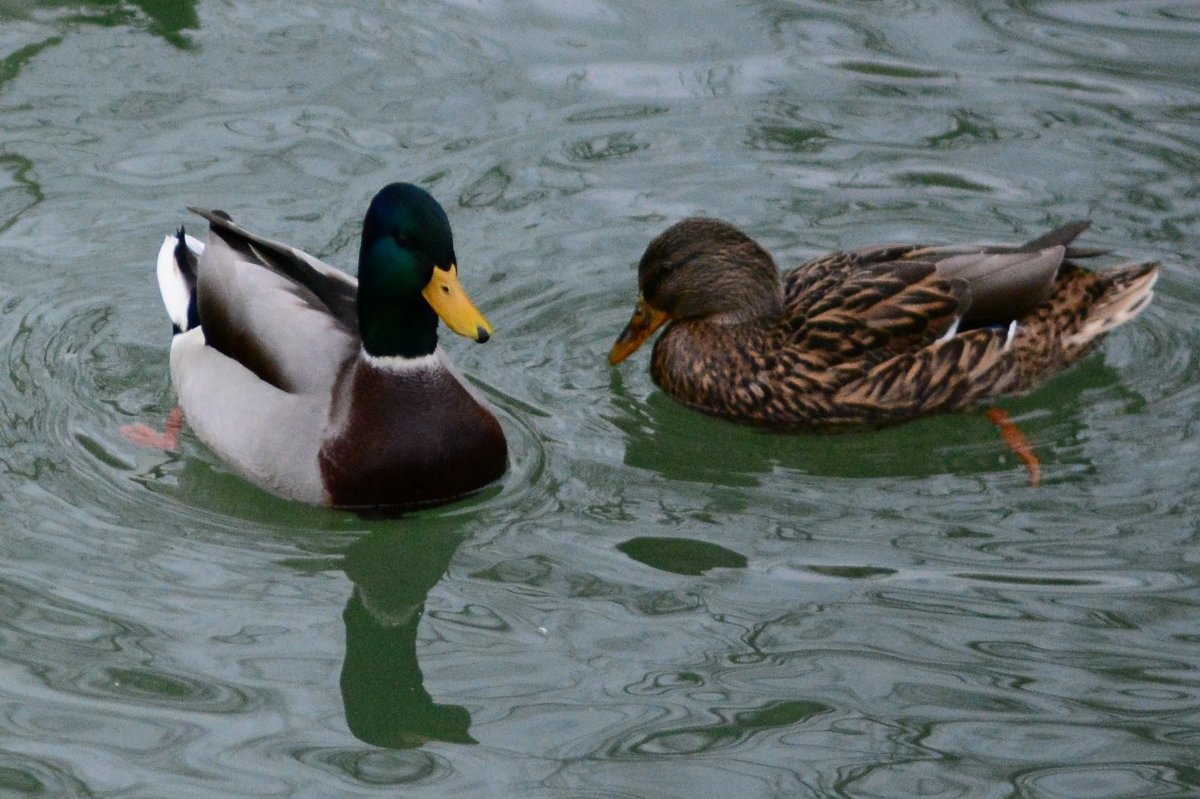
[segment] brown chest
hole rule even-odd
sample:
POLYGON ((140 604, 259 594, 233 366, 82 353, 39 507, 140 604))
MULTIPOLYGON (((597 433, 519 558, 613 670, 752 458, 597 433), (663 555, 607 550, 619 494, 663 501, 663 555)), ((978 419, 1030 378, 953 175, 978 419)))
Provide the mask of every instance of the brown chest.
POLYGON ((334 404, 331 427, 335 435, 322 447, 319 458, 322 479, 333 506, 420 506, 446 502, 477 490, 502 476, 507 464, 507 448, 502 430, 493 414, 479 403, 449 372, 439 370, 400 375, 368 369, 359 364, 334 404))

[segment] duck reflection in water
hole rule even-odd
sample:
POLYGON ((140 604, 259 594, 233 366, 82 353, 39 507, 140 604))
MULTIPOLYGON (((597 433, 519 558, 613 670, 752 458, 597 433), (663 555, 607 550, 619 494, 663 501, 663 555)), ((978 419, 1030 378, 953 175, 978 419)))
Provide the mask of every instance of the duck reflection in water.
POLYGON ((196 7, 198 0, 130 0, 126 3, 109 0, 0 0, 0 21, 8 19, 25 20, 37 15, 40 19, 47 16, 63 31, 73 31, 86 24, 110 27, 130 25, 161 37, 172 46, 186 50, 194 46, 187 32, 200 30, 200 18, 196 7), (130 6, 136 8, 137 12, 131 12, 130 6), (56 16, 54 11, 63 12, 56 16))
POLYGON ((348 728, 359 739, 374 746, 411 749, 431 740, 459 743, 476 743, 469 733, 471 719, 467 710, 459 705, 436 703, 426 689, 417 654, 417 635, 428 592, 443 576, 458 545, 463 541, 461 518, 413 517, 406 519, 403 529, 393 526, 373 532, 351 545, 345 554, 344 568, 355 587, 343 613, 346 629, 346 653, 340 681, 348 728))
MULTIPOLYGON (((436 703, 426 688, 418 657, 418 630, 429 592, 441 580, 461 542, 479 529, 463 513, 432 510, 407 514, 400 519, 368 517, 353 527, 366 531, 347 546, 340 546, 330 552, 336 559, 326 565, 343 570, 354 585, 343 611, 346 645, 340 684, 347 724, 353 736, 371 745, 390 748, 416 748, 429 741, 476 744, 469 732, 471 718, 463 706, 436 703)), ((181 495, 205 504, 220 496, 220 504, 248 521, 299 528, 332 521, 327 511, 276 498, 254 487, 234 473, 210 467, 201 460, 185 458, 178 453, 164 453, 140 479, 152 484, 159 482, 166 464, 182 461, 177 473, 181 495)), ((310 561, 303 560, 305 572, 313 567, 310 561)), ((320 612, 331 614, 337 610, 332 606, 320 612)))

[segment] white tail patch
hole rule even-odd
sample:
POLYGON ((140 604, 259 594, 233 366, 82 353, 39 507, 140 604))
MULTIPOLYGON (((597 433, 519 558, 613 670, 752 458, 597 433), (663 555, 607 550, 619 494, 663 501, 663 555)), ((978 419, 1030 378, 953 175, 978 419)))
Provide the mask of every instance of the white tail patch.
MULTIPOLYGON (((188 324, 188 310, 191 300, 192 286, 183 273, 175 257, 175 251, 178 241, 177 236, 166 236, 158 254, 156 266, 157 280, 164 305, 172 321, 180 331, 186 331, 188 324)), ((184 235, 187 248, 198 256, 204 251, 204 244, 193 237, 184 235)))
POLYGON ((1014 319, 1009 325, 1003 347, 1006 350, 1010 348, 1014 340, 1018 330, 1018 322, 1014 319))
POLYGON ((1064 339, 1064 343, 1069 346, 1080 346, 1105 333, 1133 319, 1149 305, 1153 298, 1153 287, 1158 277, 1158 269, 1155 268, 1126 287, 1118 293, 1093 307, 1090 315, 1079 331, 1064 339))

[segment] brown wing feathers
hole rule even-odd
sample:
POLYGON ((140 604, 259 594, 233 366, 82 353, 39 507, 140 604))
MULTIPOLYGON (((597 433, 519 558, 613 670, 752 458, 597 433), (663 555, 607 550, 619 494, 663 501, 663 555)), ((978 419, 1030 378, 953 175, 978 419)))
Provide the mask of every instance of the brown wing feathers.
POLYGON ((860 378, 845 385, 836 393, 835 402, 857 409, 864 419, 896 419, 962 406, 987 396, 1012 390, 1017 381, 1016 360, 1007 342, 1007 330, 981 329, 961 334, 918 350, 903 353, 873 368, 860 378))
POLYGON ((932 262, 891 263, 855 268, 852 258, 842 268, 852 276, 831 274, 805 289, 811 298, 808 303, 788 302, 789 311, 807 304, 801 323, 791 332, 790 339, 797 347, 826 354, 832 360, 843 361, 862 357, 876 363, 910 348, 931 343, 951 329, 969 302, 969 292, 965 282, 939 277, 932 262))

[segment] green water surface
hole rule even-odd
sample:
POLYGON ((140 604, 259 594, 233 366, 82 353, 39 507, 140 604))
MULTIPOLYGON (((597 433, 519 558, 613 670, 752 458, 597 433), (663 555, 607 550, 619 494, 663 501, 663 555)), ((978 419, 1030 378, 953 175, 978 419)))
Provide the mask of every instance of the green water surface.
POLYGON ((1194 308, 1200 297, 1200 6, 1184 0, 748 0, 744 2, 265 0, 0 0, 0 797, 99 797, 883 797, 1090 799, 1200 796, 1200 342, 1194 308), (784 266, 823 251, 886 241, 1023 240, 1076 217, 1095 221, 1084 242, 1164 264, 1153 306, 1074 370, 1029 396, 1002 402, 1035 443, 1045 475, 1038 490, 983 416, 968 413, 842 436, 777 436, 703 417, 678 406, 650 383, 645 352, 614 370, 604 357, 633 305, 637 257, 654 234, 689 213, 726 217, 759 238, 784 266), (389 521, 289 504, 248 485, 189 435, 177 454, 136 448, 118 430, 131 422, 161 423, 174 404, 166 367, 170 329, 152 274, 158 244, 181 223, 203 232, 184 206, 221 207, 252 228, 352 268, 365 203, 393 179, 425 185, 448 209, 464 284, 498 331, 485 347, 446 334, 443 346, 499 409, 513 457, 503 482, 466 502, 389 521))

